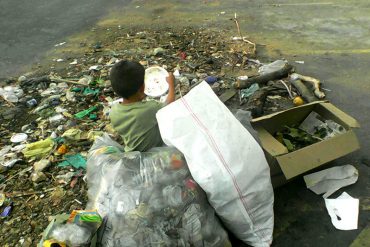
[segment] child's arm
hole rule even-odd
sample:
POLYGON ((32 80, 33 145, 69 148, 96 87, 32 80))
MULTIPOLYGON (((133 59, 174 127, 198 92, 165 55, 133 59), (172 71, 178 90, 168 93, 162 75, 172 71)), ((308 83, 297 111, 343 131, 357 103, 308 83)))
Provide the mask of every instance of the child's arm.
POLYGON ((174 77, 172 73, 169 73, 169 75, 166 79, 168 83, 169 87, 169 89, 167 97, 165 103, 166 105, 172 103, 175 99, 175 90, 174 81, 174 77))

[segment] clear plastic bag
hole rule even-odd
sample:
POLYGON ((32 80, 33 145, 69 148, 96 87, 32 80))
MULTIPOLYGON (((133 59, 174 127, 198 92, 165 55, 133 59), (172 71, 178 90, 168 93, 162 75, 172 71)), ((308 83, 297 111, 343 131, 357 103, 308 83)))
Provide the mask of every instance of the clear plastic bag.
POLYGON ((205 194, 195 182, 191 176, 182 154, 174 148, 165 147, 155 148, 146 153, 134 152, 123 153, 121 146, 110 139, 108 135, 104 135, 96 140, 89 153, 87 167, 87 177, 89 202, 87 206, 88 209, 96 209, 101 216, 107 218, 100 232, 98 242, 103 246, 142 246, 146 247, 155 246, 205 246, 210 247, 231 246, 227 234, 218 221, 213 210, 208 203, 205 194))

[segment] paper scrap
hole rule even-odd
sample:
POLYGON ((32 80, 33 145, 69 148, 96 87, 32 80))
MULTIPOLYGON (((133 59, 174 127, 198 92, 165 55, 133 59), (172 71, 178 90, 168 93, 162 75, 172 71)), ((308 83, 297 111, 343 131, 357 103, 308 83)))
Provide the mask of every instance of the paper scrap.
POLYGON ((358 228, 359 203, 359 199, 354 198, 345 192, 343 192, 338 198, 334 199, 325 199, 325 204, 329 214, 331 218, 332 223, 337 229, 342 230, 354 230, 358 228))
POLYGON ((304 176, 304 180, 306 184, 307 188, 311 190, 317 194, 321 194, 325 193, 323 196, 325 199, 341 188, 355 183, 358 179, 358 170, 354 166, 350 165, 340 166, 334 167, 304 176))

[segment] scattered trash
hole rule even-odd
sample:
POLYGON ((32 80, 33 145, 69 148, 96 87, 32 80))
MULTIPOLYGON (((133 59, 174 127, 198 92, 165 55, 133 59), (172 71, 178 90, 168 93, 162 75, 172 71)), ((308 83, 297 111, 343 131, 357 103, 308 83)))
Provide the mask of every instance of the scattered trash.
POLYGON ((75 175, 75 172, 68 172, 68 173, 56 176, 57 180, 58 178, 58 183, 63 184, 68 184, 75 175))
POLYGON ((33 166, 35 171, 42 171, 47 168, 51 164, 50 160, 46 159, 43 159, 39 161, 34 163, 33 166))
POLYGON ((184 246, 231 246, 226 233, 216 217, 214 211, 208 203, 205 194, 192 178, 181 153, 173 148, 166 147, 154 148, 149 153, 132 152, 124 153, 119 144, 110 139, 107 134, 97 139, 89 152, 87 175, 89 200, 87 208, 96 209, 101 217, 107 218, 106 223, 101 226, 102 246, 151 246, 162 243, 168 246, 175 246, 179 243, 184 246))
POLYGON ((102 69, 103 67, 100 65, 94 65, 90 67, 89 66, 89 70, 93 70, 98 71, 102 69))
POLYGON ((212 84, 211 85, 217 82, 218 80, 219 79, 215 76, 208 76, 204 79, 208 84, 212 84))
POLYGON ((304 64, 306 62, 298 60, 296 61, 295 62, 295 63, 300 64, 304 64))
POLYGON ((68 166, 72 166, 77 169, 82 168, 82 169, 86 169, 86 159, 80 154, 76 154, 74 155, 64 155, 64 158, 65 160, 59 163, 58 166, 63 167, 68 166))
POLYGON ((46 156, 52 152, 55 146, 55 145, 54 141, 50 138, 47 138, 47 139, 35 142, 27 145, 26 147, 22 152, 26 158, 31 158, 33 157, 38 158, 42 158, 46 156))
POLYGON ((155 56, 160 56, 164 54, 165 51, 166 50, 160 47, 159 47, 154 49, 152 54, 155 56))
POLYGON ((67 145, 63 144, 59 147, 58 146, 57 153, 58 155, 62 155, 67 153, 68 152, 68 148, 67 145))
POLYGON ((37 183, 42 182, 40 181, 45 181, 47 178, 45 174, 43 172, 39 171, 35 171, 31 174, 31 178, 32 182, 37 183))
MULTIPOLYGON (((234 20, 238 30, 238 36, 233 38, 222 30, 211 30, 195 28, 153 30, 132 29, 128 30, 119 26, 115 31, 116 39, 109 35, 110 40, 95 41, 80 44, 85 50, 81 56, 75 54, 71 57, 55 58, 51 68, 41 68, 8 81, 8 85, 0 87, 0 120, 0 134, 2 142, 0 146, 0 179, 6 186, 6 199, 2 209, 8 206, 8 199, 16 197, 18 201, 14 201, 15 209, 5 220, 11 222, 1 227, 10 236, 3 244, 11 246, 26 245, 35 246, 40 234, 47 224, 44 216, 86 207, 87 189, 86 179, 80 179, 85 176, 84 161, 92 142, 99 138, 105 130, 118 140, 119 136, 114 132, 109 124, 109 113, 111 104, 123 101, 112 92, 109 79, 109 70, 114 64, 123 59, 131 59, 140 62, 145 68, 156 66, 175 73, 177 97, 183 96, 206 79, 212 86, 214 92, 233 112, 241 108, 252 112, 253 117, 274 113, 294 107, 294 97, 301 97, 306 102, 322 99, 327 89, 322 88, 319 80, 305 76, 292 74, 294 69, 287 61, 274 61, 275 69, 260 62, 256 57, 256 45, 241 34, 238 20, 236 14, 234 20), (254 83, 260 87, 242 106, 237 90, 250 88, 254 83), (10 140, 14 133, 25 133, 28 139, 13 144, 10 140), (295 81, 299 81, 311 97, 307 100, 295 86, 295 81), (68 155, 81 155, 76 158, 78 168, 73 166, 74 162, 68 155)), ((337 122, 346 129, 340 134, 347 142, 341 143, 339 151, 329 157, 318 154, 319 163, 327 162, 353 150, 357 147, 352 128, 356 122, 337 122)), ((199 217, 199 207, 193 204, 182 216, 184 228, 194 240, 198 237, 196 228, 205 217, 199 217)), ((170 186, 160 195, 167 204, 174 205, 180 203, 179 186, 170 186)), ((303 173, 301 165, 311 169, 320 164, 298 159, 291 163, 297 164, 298 171, 292 171, 287 168, 294 165, 281 165, 281 169, 290 177, 303 173)), ((287 148, 283 146, 274 146, 275 155, 284 149, 279 158, 279 163, 284 164, 287 159, 287 148)), ((156 240, 161 234, 145 232, 143 239, 156 240)), ((190 180, 186 180, 186 190, 181 187, 183 192, 191 188, 199 188, 190 180)), ((172 168, 180 169, 182 163, 174 162, 172 168)), ((146 209, 134 203, 138 213, 146 209)), ((288 154, 295 159, 300 149, 288 154)), ((333 128, 332 123, 323 121, 329 128, 333 128)), ((125 238, 124 243, 130 245, 131 239, 125 238)), ((327 141, 337 141, 337 135, 327 141)), ((135 221, 135 215, 130 215, 130 220, 135 221)), ((67 44, 61 41, 56 47, 67 44)), ((147 243, 142 239, 142 246, 147 243)))
POLYGON ((69 64, 72 65, 77 65, 78 64, 78 60, 76 59, 75 59, 69 64))
POLYGON ((6 101, 13 105, 13 103, 17 103, 22 96, 23 98, 24 93, 22 89, 20 87, 16 86, 5 86, 4 88, 0 87, 0 97, 1 97, 6 101))
POLYGON ((16 133, 18 134, 14 134, 11 138, 10 141, 14 143, 20 143, 26 141, 28 137, 28 135, 24 133, 16 133))
POLYGON ((334 167, 304 176, 304 180, 306 184, 307 188, 308 188, 317 194, 321 194, 325 193, 323 196, 325 199, 341 188, 352 184, 356 183, 358 178, 358 171, 354 166, 350 165, 346 165, 344 166, 340 166, 334 167))
POLYGON ((11 213, 13 208, 13 204, 12 202, 7 206, 6 206, 0 214, 0 217, 3 218, 9 216, 11 213))
POLYGON ((31 108, 37 106, 38 103, 36 99, 32 99, 26 102, 27 106, 31 108))
POLYGON ((4 202, 6 198, 4 193, 0 193, 0 207, 3 206, 4 202))
POLYGON ((66 44, 66 42, 62 42, 60 43, 59 43, 53 46, 57 47, 60 46, 61 46, 65 44, 66 44))
POLYGON ((240 92, 240 97, 244 99, 246 99, 250 97, 252 95, 259 89, 259 85, 256 83, 254 84, 252 84, 249 88, 245 89, 241 89, 240 92))
POLYGON ((77 119, 81 119, 87 116, 92 112, 97 110, 98 108, 97 106, 93 106, 87 109, 77 113, 74 115, 77 119))
POLYGON ((293 99, 293 104, 296 106, 300 106, 304 104, 304 102, 302 98, 303 97, 297 96, 293 99))
POLYGON ((345 192, 343 192, 340 196, 335 199, 331 199, 325 198, 325 204, 328 212, 331 218, 332 223, 337 229, 342 230, 356 230, 358 227, 359 203, 359 199, 354 198, 345 192))

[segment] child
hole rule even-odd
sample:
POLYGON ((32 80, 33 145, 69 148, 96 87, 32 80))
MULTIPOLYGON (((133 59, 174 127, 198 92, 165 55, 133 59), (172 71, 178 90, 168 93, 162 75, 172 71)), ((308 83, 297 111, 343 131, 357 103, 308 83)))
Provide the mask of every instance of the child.
POLYGON ((114 65, 110 73, 110 78, 113 89, 115 93, 124 98, 122 103, 113 105, 110 113, 110 117, 113 128, 122 136, 125 147, 125 151, 139 151, 143 152, 148 150, 153 147, 161 146, 163 142, 161 138, 157 121, 155 116, 158 110, 166 104, 172 103, 175 99, 174 78, 172 73, 166 78, 169 85, 169 90, 168 95, 164 104, 154 101, 144 101, 146 96, 144 93, 144 80, 145 70, 143 66, 137 62, 127 61, 121 61, 114 65))

